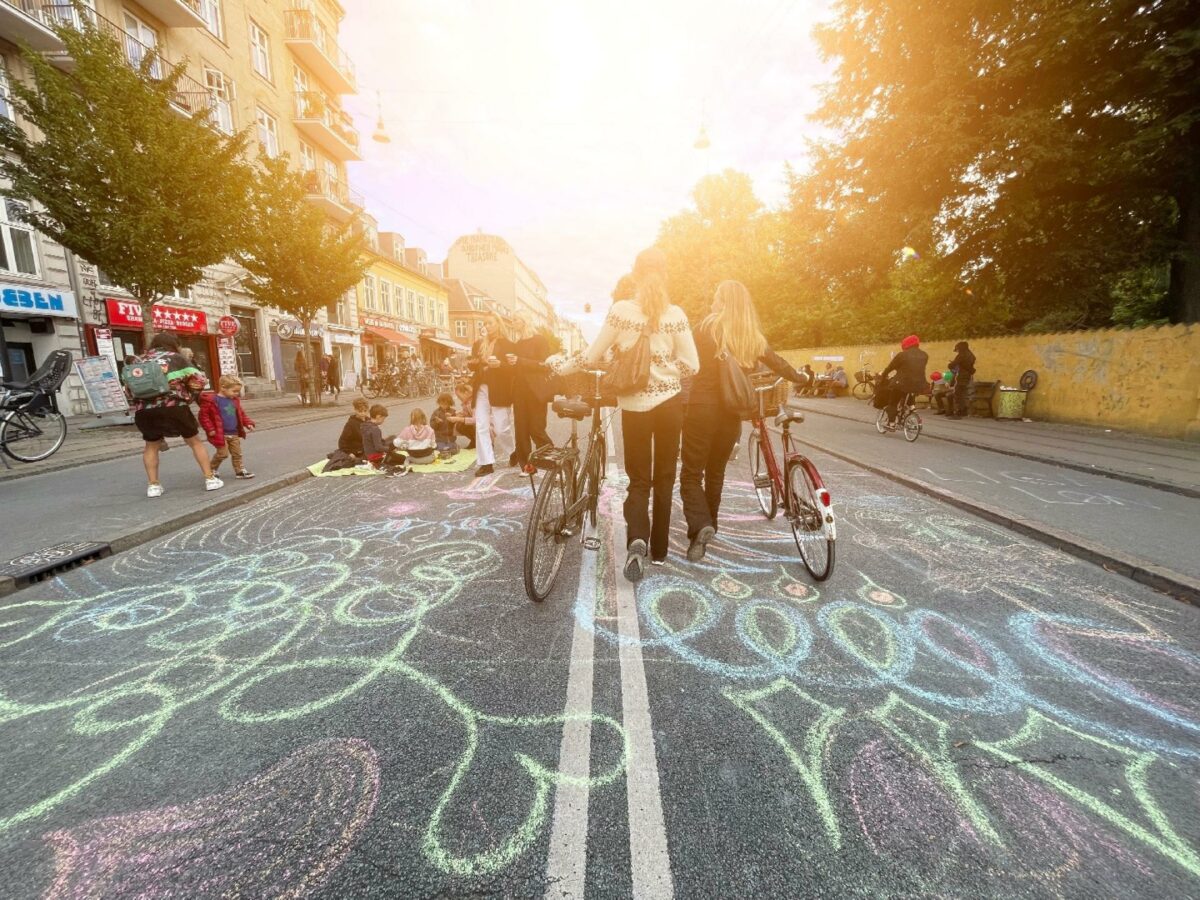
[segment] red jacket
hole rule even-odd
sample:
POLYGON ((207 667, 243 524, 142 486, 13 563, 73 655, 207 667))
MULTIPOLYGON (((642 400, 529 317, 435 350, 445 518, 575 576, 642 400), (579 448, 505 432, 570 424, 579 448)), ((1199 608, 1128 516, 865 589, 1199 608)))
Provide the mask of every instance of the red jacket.
MULTIPOLYGON (((219 408, 216 401, 217 395, 214 391, 201 392, 199 403, 199 423, 206 433, 209 441, 213 446, 220 447, 225 445, 225 432, 219 408)), ((246 426, 255 427, 255 422, 246 415, 241 405, 240 398, 229 398, 235 404, 238 420, 238 426, 237 437, 246 438, 246 426)))

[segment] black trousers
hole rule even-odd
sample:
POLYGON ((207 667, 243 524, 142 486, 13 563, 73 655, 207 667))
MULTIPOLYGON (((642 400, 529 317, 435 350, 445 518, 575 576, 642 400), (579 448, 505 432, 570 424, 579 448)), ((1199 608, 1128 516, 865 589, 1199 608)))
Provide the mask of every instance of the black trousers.
POLYGON ((682 399, 677 395, 646 412, 622 411, 622 423, 624 462, 629 481, 627 496, 624 505, 624 516, 627 528, 627 544, 639 539, 648 541, 652 559, 665 559, 668 552, 670 522, 683 416, 682 399))
POLYGON ((455 425, 455 432, 456 436, 466 437, 469 441, 467 449, 474 449, 476 440, 476 424, 459 423, 455 425))
POLYGON ((547 403, 538 399, 524 384, 518 384, 514 392, 513 407, 515 442, 515 451, 518 465, 524 466, 528 461, 532 450, 552 443, 547 433, 547 403))
POLYGON ((973 379, 969 376, 961 376, 955 379, 952 409, 955 415, 964 416, 969 415, 970 397, 970 390, 973 379))
POLYGON ((682 431, 682 462, 680 474, 680 492, 690 541, 705 526, 717 527, 726 469, 732 449, 742 434, 742 421, 716 405, 693 405, 687 406, 682 431))

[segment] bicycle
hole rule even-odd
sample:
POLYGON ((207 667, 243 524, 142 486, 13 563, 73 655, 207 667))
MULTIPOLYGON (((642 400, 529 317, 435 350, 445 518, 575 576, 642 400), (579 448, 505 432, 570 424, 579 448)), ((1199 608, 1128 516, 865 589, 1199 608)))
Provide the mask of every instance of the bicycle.
POLYGON ((67 430, 66 418, 58 411, 54 396, 69 372, 72 358, 69 351, 58 350, 53 352, 43 365, 25 382, 7 381, 0 383, 0 451, 5 455, 20 462, 36 462, 46 459, 59 450, 65 441, 67 430))
MULTIPOLYGON (((896 420, 900 423, 905 441, 914 442, 919 436, 923 427, 923 422, 916 410, 913 393, 907 393, 898 405, 896 420)), ((896 430, 896 426, 888 426, 888 414, 886 409, 880 409, 875 424, 876 430, 881 434, 896 430)))
POLYGON ((824 582, 832 574, 836 559, 836 528, 831 497, 814 463, 797 449, 790 432, 791 424, 804 422, 803 412, 786 407, 787 391, 782 377, 767 384, 757 384, 754 388, 758 396, 758 415, 752 419, 748 445, 752 485, 759 507, 768 520, 773 520, 782 506, 803 564, 815 582, 824 582), (781 428, 782 471, 768 432, 767 419, 772 415, 776 427, 781 428))
POLYGON ((588 535, 588 525, 593 532, 597 526, 600 493, 606 474, 607 449, 602 408, 616 402, 601 396, 600 385, 601 370, 586 370, 595 380, 594 395, 588 399, 556 399, 551 407, 559 417, 571 420, 571 436, 563 447, 546 446, 535 450, 529 458, 532 466, 547 473, 536 489, 527 532, 523 570, 526 593, 535 602, 543 602, 553 588, 565 551, 566 543, 577 534, 584 549, 596 551, 600 546, 599 538, 588 535), (583 452, 579 448, 578 424, 590 415, 592 421, 583 452))

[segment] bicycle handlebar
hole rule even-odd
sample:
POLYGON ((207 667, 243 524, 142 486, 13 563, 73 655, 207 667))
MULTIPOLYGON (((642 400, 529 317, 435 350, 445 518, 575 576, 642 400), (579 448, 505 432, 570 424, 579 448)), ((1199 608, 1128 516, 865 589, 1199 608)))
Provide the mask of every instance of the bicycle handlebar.
POLYGON ((774 390, 779 385, 788 380, 780 375, 772 384, 759 386, 753 388, 756 393, 763 393, 774 390))

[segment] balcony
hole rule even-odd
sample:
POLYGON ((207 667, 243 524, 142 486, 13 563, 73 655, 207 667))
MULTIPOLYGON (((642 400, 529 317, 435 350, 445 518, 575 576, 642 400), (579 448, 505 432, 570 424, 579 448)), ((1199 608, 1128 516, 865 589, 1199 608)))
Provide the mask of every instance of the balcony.
POLYGON ((295 112, 294 121, 298 131, 305 137, 322 148, 328 155, 342 162, 361 160, 358 134, 350 117, 320 92, 308 91, 295 93, 295 112))
POLYGON ((207 23, 200 6, 199 0, 137 0, 141 6, 168 27, 193 28, 201 28, 206 27, 207 23))
POLYGON ((50 28, 54 20, 46 14, 45 8, 48 4, 34 0, 0 0, 0 33, 14 42, 24 42, 37 51, 53 51, 62 49, 63 44, 50 28))
POLYGON ((341 222, 348 221, 364 209, 365 203, 362 196, 353 191, 343 182, 322 171, 308 171, 303 174, 308 199, 316 204, 331 218, 341 222))
MULTIPOLYGON (((115 40, 120 45, 128 63, 137 69, 148 59, 147 68, 150 77, 157 79, 165 76, 173 66, 172 62, 159 48, 145 44, 130 35, 118 25, 90 9, 83 13, 103 32, 115 40)), ((175 111, 187 116, 208 115, 214 103, 214 98, 208 88, 185 72, 178 80, 170 102, 175 111)), ((80 14, 72 5, 60 3, 41 3, 42 19, 82 29, 80 14)), ((66 71, 72 71, 75 64, 62 43, 56 39, 57 47, 44 54, 51 63, 66 71)))
POLYGON ((312 11, 305 9, 290 9, 285 11, 285 33, 284 42, 303 65, 335 94, 356 93, 356 77, 353 65, 312 11))

